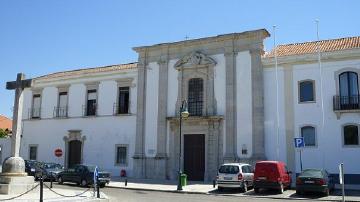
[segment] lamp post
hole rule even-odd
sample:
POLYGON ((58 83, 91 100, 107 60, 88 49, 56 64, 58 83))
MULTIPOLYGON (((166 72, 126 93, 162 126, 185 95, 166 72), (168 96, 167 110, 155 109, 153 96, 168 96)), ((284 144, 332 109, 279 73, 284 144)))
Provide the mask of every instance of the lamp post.
POLYGON ((190 115, 189 114, 187 107, 187 101, 185 100, 183 100, 181 104, 181 106, 179 112, 180 117, 179 118, 179 160, 179 164, 178 179, 178 183, 177 190, 180 191, 182 190, 181 179, 181 173, 182 175, 181 168, 181 151, 182 143, 181 145, 182 133, 182 118, 186 118, 190 115))

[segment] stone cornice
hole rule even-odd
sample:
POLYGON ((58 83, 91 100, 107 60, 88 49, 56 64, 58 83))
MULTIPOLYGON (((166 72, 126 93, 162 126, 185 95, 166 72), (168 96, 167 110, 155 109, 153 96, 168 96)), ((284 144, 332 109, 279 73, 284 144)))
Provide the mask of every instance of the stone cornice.
MULTIPOLYGON (((353 59, 360 59, 360 49, 348 49, 350 50, 345 50, 329 52, 322 52, 321 55, 321 59, 323 62, 332 61, 346 60, 353 59)), ((318 58, 318 54, 316 53, 313 53, 309 54, 297 55, 278 57, 278 64, 304 64, 317 62, 318 58)), ((274 66, 275 62, 275 61, 274 57, 263 57, 262 59, 262 63, 265 68, 270 68, 274 66)))
POLYGON ((147 46, 134 47, 133 50, 137 52, 142 52, 146 50, 152 51, 154 50, 166 48, 175 48, 181 46, 189 46, 205 44, 224 41, 232 40, 236 40, 249 38, 262 40, 265 38, 270 36, 269 32, 265 29, 258 29, 260 30, 255 30, 238 33, 235 33, 219 35, 211 37, 207 37, 203 38, 188 40, 181 41, 169 43, 163 43, 147 46))

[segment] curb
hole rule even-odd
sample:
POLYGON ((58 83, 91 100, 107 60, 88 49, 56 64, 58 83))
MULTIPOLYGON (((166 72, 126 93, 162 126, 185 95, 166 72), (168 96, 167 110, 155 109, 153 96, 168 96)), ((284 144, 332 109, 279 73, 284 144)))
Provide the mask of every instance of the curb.
MULTIPOLYGON (((167 190, 163 190, 151 189, 141 188, 125 187, 121 187, 108 185, 105 187, 110 188, 118 189, 131 190, 145 191, 158 192, 172 193, 185 194, 193 194, 212 195, 220 196, 239 197, 243 197, 260 198, 267 199, 265 198, 271 199, 290 200, 301 200, 308 201, 306 200, 323 201, 341 201, 338 199, 324 199, 302 198, 291 198, 287 197, 287 198, 282 197, 270 196, 260 196, 242 195, 238 196, 227 194, 209 193, 193 191, 187 191, 167 190)), ((346 200, 346 202, 358 202, 360 201, 360 197, 359 196, 359 200, 346 200)))

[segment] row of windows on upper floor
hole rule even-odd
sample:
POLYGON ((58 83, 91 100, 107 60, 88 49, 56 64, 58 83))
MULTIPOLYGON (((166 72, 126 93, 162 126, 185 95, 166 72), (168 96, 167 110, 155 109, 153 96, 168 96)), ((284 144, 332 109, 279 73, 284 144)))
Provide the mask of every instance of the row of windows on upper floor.
MULTIPOLYGON (((357 124, 346 124, 342 126, 342 145, 345 147, 356 147, 360 146, 359 141, 360 143, 359 125, 357 124)), ((316 129, 315 127, 311 125, 307 125, 300 128, 300 136, 304 138, 305 146, 306 147, 316 147, 317 145, 317 136, 316 129)))
MULTIPOLYGON (((334 111, 343 110, 360 110, 359 82, 358 84, 358 73, 354 72, 347 71, 340 74, 338 78, 339 94, 333 97, 333 107, 334 111)), ((316 101, 315 90, 315 80, 304 80, 299 82, 298 89, 299 95, 298 100, 299 98, 299 103, 312 103, 316 101)))
MULTIPOLYGON (((113 115, 126 114, 130 114, 130 87, 118 87, 118 94, 116 102, 113 106, 113 115)), ((97 88, 87 89, 86 96, 86 100, 85 105, 82 106, 82 116, 94 116, 98 115, 98 101, 97 88)), ((68 103, 68 91, 61 90, 58 94, 57 106, 53 109, 53 118, 64 118, 68 117, 69 108, 68 103)), ((34 93, 32 99, 32 105, 28 113, 28 117, 31 119, 36 119, 41 118, 41 93, 34 93)))

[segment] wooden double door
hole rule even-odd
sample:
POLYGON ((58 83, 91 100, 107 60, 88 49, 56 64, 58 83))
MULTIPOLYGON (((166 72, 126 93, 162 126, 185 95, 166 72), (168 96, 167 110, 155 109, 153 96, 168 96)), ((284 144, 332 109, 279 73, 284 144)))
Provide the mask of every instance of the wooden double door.
POLYGON ((184 137, 184 173, 188 175, 188 180, 193 181, 203 181, 204 179, 205 167, 205 135, 203 134, 185 134, 184 137))

